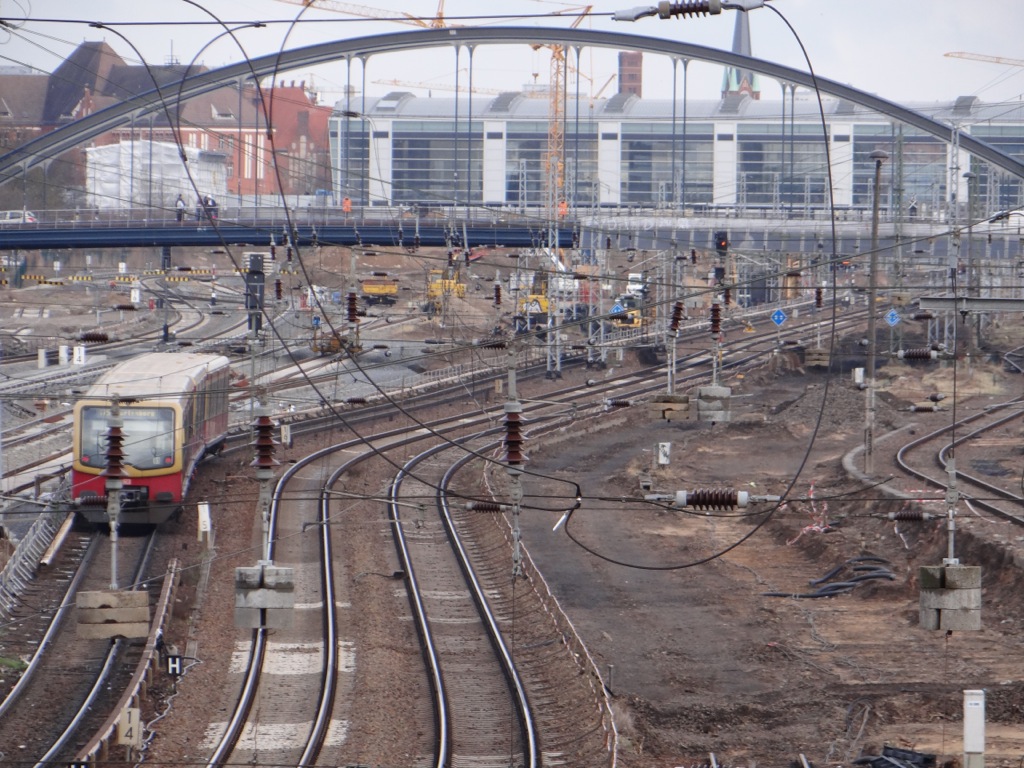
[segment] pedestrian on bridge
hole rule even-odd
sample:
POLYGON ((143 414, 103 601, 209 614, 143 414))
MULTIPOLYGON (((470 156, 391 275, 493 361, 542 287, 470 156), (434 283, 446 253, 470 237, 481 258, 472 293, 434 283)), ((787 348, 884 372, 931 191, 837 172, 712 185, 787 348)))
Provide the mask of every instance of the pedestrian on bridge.
POLYGON ((181 194, 179 194, 175 203, 176 213, 176 219, 179 223, 183 222, 185 214, 186 205, 181 194))

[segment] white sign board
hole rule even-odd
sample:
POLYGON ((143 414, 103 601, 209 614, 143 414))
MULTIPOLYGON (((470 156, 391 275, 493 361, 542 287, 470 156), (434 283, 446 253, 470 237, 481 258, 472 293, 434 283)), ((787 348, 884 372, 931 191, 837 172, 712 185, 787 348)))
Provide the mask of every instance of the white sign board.
POLYGON ((663 466, 670 464, 671 443, 667 442, 661 442, 657 444, 657 456, 658 464, 663 466))
POLYGON ((117 744, 126 745, 137 748, 142 747, 142 732, 140 714, 139 708, 134 708, 128 707, 123 710, 118 724, 117 744))

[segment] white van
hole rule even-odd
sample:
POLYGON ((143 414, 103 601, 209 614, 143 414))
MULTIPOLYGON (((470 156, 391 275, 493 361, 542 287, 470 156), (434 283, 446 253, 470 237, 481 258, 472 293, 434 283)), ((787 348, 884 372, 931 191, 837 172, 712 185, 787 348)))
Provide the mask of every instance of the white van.
POLYGON ((30 211, 14 210, 8 211, 0 211, 0 224, 9 223, 35 223, 37 220, 34 214, 30 211))

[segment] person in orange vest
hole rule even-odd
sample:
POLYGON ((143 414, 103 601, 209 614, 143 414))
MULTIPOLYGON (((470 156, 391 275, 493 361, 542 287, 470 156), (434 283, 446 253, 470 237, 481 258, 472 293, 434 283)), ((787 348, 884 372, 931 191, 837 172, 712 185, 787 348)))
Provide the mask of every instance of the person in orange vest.
POLYGON ((561 200, 558 205, 558 215, 563 218, 566 217, 568 210, 568 206, 566 200, 561 200))
POLYGON ((345 197, 342 202, 342 209, 345 214, 351 213, 352 207, 352 203, 350 197, 345 197))

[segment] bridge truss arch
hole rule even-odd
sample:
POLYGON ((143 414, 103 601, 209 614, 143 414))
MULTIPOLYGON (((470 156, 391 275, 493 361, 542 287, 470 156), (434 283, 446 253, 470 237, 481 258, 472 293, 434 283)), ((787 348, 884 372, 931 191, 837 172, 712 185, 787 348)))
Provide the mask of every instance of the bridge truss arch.
MULTIPOLYGON (((297 48, 248 60, 187 77, 182 83, 140 94, 82 118, 0 156, 0 185, 7 182, 58 155, 104 133, 130 123, 131 119, 165 110, 170 98, 186 100, 245 78, 274 77, 288 71, 341 60, 365 59, 380 54, 441 47, 522 44, 562 45, 579 48, 592 47, 648 52, 682 59, 699 60, 753 71, 777 80, 814 89, 878 112, 948 142, 956 128, 900 105, 827 78, 814 78, 807 72, 755 58, 703 46, 640 35, 594 30, 524 27, 467 27, 400 32, 346 39, 297 48)), ((961 149, 1016 177, 1024 179, 1024 163, 965 133, 957 137, 961 149)))

